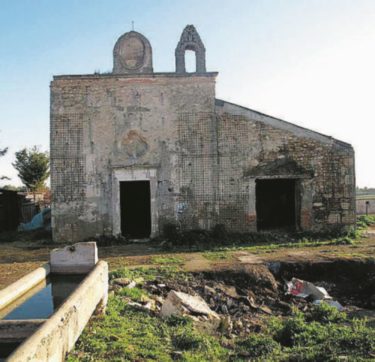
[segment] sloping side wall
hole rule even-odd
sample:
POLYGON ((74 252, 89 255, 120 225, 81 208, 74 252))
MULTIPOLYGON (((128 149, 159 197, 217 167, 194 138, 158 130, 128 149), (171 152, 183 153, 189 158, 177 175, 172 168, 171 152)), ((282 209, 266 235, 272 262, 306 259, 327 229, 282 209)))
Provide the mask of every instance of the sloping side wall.
POLYGON ((222 101, 216 101, 217 161, 218 165, 217 212, 215 223, 222 223, 235 230, 241 229, 256 230, 255 195, 255 179, 260 178, 295 178, 298 182, 301 196, 300 215, 300 226, 302 230, 321 230, 346 227, 355 223, 355 185, 354 152, 350 145, 292 124, 222 101))

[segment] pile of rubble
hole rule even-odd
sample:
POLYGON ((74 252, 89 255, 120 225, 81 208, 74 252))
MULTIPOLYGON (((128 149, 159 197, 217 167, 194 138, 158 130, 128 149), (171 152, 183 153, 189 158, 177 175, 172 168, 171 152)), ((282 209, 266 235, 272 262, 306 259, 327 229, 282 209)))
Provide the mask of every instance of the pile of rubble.
POLYGON ((111 289, 132 288, 138 285, 148 292, 149 297, 144 296, 136 303, 126 296, 128 304, 162 317, 167 317, 173 315, 188 316, 197 322, 209 322, 217 327, 221 332, 231 337, 239 336, 254 331, 260 331, 263 317, 269 315, 289 315, 293 306, 305 311, 319 303, 318 300, 327 300, 333 303, 328 294, 323 288, 316 287, 310 283, 295 279, 286 284, 277 282, 266 266, 262 265, 248 265, 245 269, 237 272, 213 273, 195 273, 192 278, 178 280, 174 279, 163 280, 161 277, 151 281, 145 281, 141 278, 133 280, 122 278, 111 280, 111 289))

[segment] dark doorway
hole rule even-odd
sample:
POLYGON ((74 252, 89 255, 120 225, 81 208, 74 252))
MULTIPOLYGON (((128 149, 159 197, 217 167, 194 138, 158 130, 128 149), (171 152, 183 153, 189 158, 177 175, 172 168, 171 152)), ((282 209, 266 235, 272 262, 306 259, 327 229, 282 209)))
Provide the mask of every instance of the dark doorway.
POLYGON ((127 181, 125 182, 120 182, 120 198, 121 220, 121 229, 122 235, 132 238, 146 238, 150 236, 151 232, 151 216, 150 193, 150 181, 127 181))
POLYGON ((295 180, 291 179, 274 179, 270 180, 256 180, 256 202, 257 224, 258 231, 279 229, 292 230, 296 230, 296 199, 295 195, 296 189, 295 184, 295 180))

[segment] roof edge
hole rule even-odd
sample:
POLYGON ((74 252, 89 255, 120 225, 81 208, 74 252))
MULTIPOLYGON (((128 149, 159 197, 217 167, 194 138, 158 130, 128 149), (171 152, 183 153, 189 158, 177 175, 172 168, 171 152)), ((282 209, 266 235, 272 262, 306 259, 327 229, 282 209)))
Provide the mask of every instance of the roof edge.
POLYGON ((168 72, 146 73, 124 73, 120 74, 109 72, 108 73, 96 74, 84 74, 62 75, 54 75, 52 80, 67 79, 78 79, 76 78, 83 79, 88 78, 88 79, 111 78, 182 78, 186 77, 187 78, 198 77, 217 78, 218 72, 193 73, 182 73, 168 72))
POLYGON ((266 114, 243 106, 223 100, 215 98, 215 107, 223 107, 222 112, 226 113, 230 113, 236 115, 241 115, 252 119, 256 121, 262 122, 275 127, 292 132, 298 136, 307 137, 319 141, 323 143, 330 144, 334 143, 339 146, 347 148, 353 149, 352 145, 346 142, 336 139, 332 137, 295 124, 266 114))

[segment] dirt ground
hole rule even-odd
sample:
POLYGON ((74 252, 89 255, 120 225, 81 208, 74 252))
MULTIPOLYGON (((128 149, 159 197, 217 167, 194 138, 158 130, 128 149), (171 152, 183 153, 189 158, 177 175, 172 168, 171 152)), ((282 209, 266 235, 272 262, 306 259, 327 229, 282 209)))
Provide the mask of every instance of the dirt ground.
MULTIPOLYGON (((236 268, 242 264, 257 264, 271 262, 317 262, 339 260, 348 260, 375 259, 375 225, 367 231, 363 238, 356 245, 327 245, 269 248, 262 246, 251 248, 251 252, 243 248, 220 252, 192 252, 174 253, 162 251, 158 247, 145 243, 99 247, 99 257, 107 261, 111 270, 127 266, 127 267, 144 266, 164 264, 179 264, 187 271, 195 272, 200 271, 222 270, 236 268)), ((57 245, 41 245, 36 242, 10 242, 0 244, 0 289, 5 287, 29 272, 48 261, 49 252, 57 245)))

